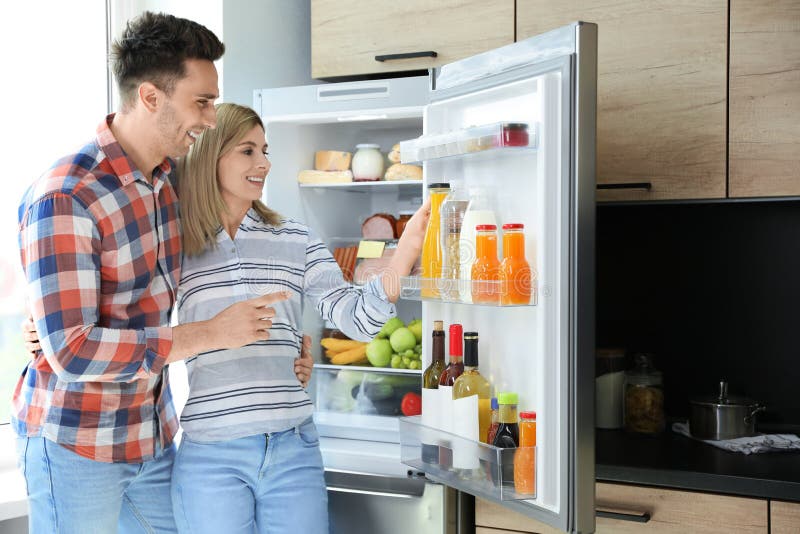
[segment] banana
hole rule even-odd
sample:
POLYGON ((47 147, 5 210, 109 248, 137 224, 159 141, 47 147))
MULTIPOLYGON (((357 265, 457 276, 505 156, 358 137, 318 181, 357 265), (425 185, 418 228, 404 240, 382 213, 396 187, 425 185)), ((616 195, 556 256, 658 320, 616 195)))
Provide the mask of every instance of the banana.
POLYGON ((366 360, 366 344, 363 344, 358 347, 335 354, 331 358, 331 363, 337 365, 346 365, 358 363, 362 363, 362 360, 366 360))
POLYGON ((360 347, 365 347, 367 343, 359 341, 339 339, 335 338, 321 338, 321 345, 326 349, 333 352, 341 352, 360 347))

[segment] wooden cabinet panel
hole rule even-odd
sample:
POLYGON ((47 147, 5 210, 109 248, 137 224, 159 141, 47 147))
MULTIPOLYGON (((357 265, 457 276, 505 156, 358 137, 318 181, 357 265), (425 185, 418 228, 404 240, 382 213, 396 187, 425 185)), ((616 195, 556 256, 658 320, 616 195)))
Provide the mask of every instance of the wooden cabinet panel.
POLYGON ((796 0, 731 0, 730 56, 729 193, 731 197, 744 197, 800 195, 800 3, 796 0))
POLYGON ((659 533, 682 534, 690 532, 698 534, 727 534, 731 532, 757 534, 768 534, 768 513, 766 500, 693 492, 670 490, 639 486, 600 483, 596 485, 596 506, 600 509, 623 509, 649 512, 651 517, 648 523, 639 523, 603 518, 597 518, 597 533, 659 533))
POLYGON ((514 0, 408 0, 380 3, 355 0, 311 0, 312 77, 318 78, 423 69, 441 65, 514 42, 514 0), (431 51, 437 52, 438 57, 397 60, 381 62, 375 60, 376 55, 431 51))
POLYGON ((800 503, 777 501, 770 501, 770 534, 796 534, 800 533, 800 503))
POLYGON ((599 190, 597 201, 717 198, 726 197, 726 116, 727 4, 725 0, 673 1, 655 0, 525 0, 517 2, 517 39, 523 39, 577 20, 598 23, 598 106, 597 129, 597 176, 599 184, 651 182, 652 190, 599 190))
POLYGON ((549 526, 503 506, 480 498, 475 498, 475 516, 476 534, 493 534, 497 532, 506 532, 510 531, 541 534, 562 534, 561 530, 549 526), (500 531, 494 529, 503 529, 500 531))

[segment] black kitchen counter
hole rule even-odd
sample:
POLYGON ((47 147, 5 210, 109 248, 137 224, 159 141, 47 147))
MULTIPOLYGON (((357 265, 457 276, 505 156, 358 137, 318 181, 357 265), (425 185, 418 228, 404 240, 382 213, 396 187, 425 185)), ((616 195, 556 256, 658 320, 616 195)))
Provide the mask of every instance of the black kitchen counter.
POLYGON ((800 501, 800 452, 775 452, 746 455, 726 451, 670 431, 659 437, 630 434, 620 430, 608 430, 596 429, 596 477, 597 481, 639 484, 671 488, 794 501, 800 501))

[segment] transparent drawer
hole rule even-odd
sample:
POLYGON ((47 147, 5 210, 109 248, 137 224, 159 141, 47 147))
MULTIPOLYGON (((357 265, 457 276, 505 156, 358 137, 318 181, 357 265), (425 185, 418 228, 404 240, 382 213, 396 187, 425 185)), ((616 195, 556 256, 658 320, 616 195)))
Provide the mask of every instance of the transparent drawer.
POLYGON ((471 127, 447 133, 424 135, 416 139, 400 142, 401 163, 414 163, 434 159, 463 155, 497 149, 521 149, 528 150, 538 148, 538 128, 536 124, 520 122, 499 122, 490 124, 471 127))
POLYGON ((399 420, 400 426, 401 459, 403 463, 426 473, 430 478, 471 494, 495 500, 517 500, 534 499, 536 495, 536 447, 522 447, 514 449, 503 449, 471 440, 437 429, 422 425, 420 417, 404 417, 399 420))
POLYGON ((342 414, 371 415, 394 417, 402 414, 401 405, 406 394, 411 393, 421 394, 421 371, 417 370, 315 364, 314 369, 316 411, 321 412, 330 412, 342 414))
POLYGON ((401 298, 409 300, 419 300, 505 307, 518 306, 533 306, 537 304, 538 294, 536 282, 532 280, 530 290, 530 298, 526 301, 510 297, 509 282, 503 281, 480 281, 415 277, 401 277, 401 298), (476 293, 479 297, 475 298, 476 293))

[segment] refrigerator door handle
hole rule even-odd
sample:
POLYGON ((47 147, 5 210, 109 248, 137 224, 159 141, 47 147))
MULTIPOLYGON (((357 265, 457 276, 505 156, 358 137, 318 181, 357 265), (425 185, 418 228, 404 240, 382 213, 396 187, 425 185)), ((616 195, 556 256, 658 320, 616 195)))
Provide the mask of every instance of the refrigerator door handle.
POLYGON ((407 498, 423 497, 427 481, 423 478, 402 478, 398 476, 388 476, 368 474, 334 470, 325 470, 325 477, 326 486, 329 491, 344 493, 352 493, 368 495, 407 498))
POLYGON ((387 61, 427 57, 435 58, 439 55, 434 51, 420 51, 416 52, 402 53, 392 54, 376 55, 375 60, 379 62, 383 62, 387 61))
POLYGON ((606 510, 598 508, 596 511, 596 517, 641 523, 647 523, 651 518, 650 512, 635 512, 606 510))
POLYGON ((599 190, 608 190, 631 189, 642 189, 648 191, 652 189, 652 183, 648 182, 638 182, 634 183, 613 183, 597 184, 596 188, 599 190))
POLYGON ((382 491, 378 491, 363 489, 341 487, 328 485, 326 487, 328 491, 343 493, 349 493, 376 496, 381 496, 397 498, 412 498, 419 497, 421 496, 414 493, 398 492, 382 491))

